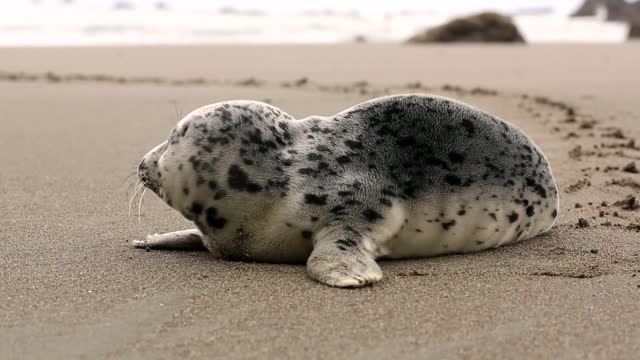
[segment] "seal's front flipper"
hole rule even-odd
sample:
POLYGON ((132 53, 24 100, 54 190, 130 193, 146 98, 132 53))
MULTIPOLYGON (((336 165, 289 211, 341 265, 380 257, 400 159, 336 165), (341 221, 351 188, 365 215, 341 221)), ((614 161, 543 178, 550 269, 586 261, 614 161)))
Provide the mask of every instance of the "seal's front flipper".
POLYGON ((307 270, 311 278, 328 285, 338 287, 360 287, 380 281, 383 276, 380 268, 372 255, 374 246, 371 240, 361 235, 358 231, 348 227, 344 229, 327 229, 319 232, 314 242, 314 248, 307 262, 307 270))
POLYGON ((148 235, 145 240, 134 240, 133 243, 134 247, 141 248, 159 250, 171 250, 194 251, 205 251, 208 249, 204 246, 201 232, 196 229, 192 229, 160 234, 156 234, 148 235))

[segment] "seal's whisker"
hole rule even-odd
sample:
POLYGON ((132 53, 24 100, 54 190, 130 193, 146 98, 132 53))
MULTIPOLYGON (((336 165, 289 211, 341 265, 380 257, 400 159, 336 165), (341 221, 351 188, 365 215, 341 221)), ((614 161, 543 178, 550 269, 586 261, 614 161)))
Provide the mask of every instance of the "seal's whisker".
POLYGON ((148 188, 145 188, 142 193, 139 200, 138 207, 138 221, 141 222, 141 209, 144 196, 148 188))
POLYGON ((174 109, 174 113, 176 117, 176 121, 180 121, 180 120, 182 117, 182 110, 177 108, 177 101, 173 100, 175 101, 172 101, 173 107, 174 109))
POLYGON ((127 181, 133 176, 137 175, 137 171, 133 171, 133 172, 125 176, 122 182, 123 183, 127 181))
POLYGON ((135 172, 131 174, 130 174, 125 177, 120 185, 121 189, 125 184, 126 183, 127 184, 125 192, 125 198, 129 199, 128 198, 132 187, 137 185, 139 181, 137 177, 133 178, 131 178, 138 174, 135 172), (132 180, 134 181, 129 181, 132 180))
POLYGON ((127 199, 128 201, 129 196, 131 193, 131 188, 135 186, 136 188, 138 184, 138 182, 137 180, 134 182, 129 183, 126 189, 125 194, 125 199, 127 199))
POLYGON ((128 202, 128 217, 132 216, 131 215, 131 210, 133 199, 134 199, 137 192, 139 188, 140 183, 137 183, 133 193, 130 198, 128 202))
POLYGON ((132 216, 131 215, 131 212, 132 204, 135 198, 138 191, 144 187, 145 183, 144 183, 141 182, 137 184, 134 192, 129 202, 128 211, 128 217, 132 216))

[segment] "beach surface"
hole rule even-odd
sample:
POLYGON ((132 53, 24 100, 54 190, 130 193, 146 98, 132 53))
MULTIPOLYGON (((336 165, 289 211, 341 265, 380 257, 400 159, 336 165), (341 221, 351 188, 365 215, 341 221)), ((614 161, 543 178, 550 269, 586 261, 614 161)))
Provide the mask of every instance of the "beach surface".
POLYGON ((45 48, 0 48, 0 359, 206 358, 467 359, 561 358, 566 359, 635 359, 640 352, 640 231, 640 139, 640 112, 638 103, 640 43, 621 45, 451 46, 352 45, 45 48), (216 259, 204 252, 173 252, 133 249, 130 242, 151 233, 190 228, 189 223, 148 193, 138 216, 138 201, 129 209, 135 168, 142 155, 165 139, 180 117, 205 104, 238 98, 266 101, 300 118, 313 114, 329 115, 374 96, 410 92, 432 93, 457 98, 506 119, 525 130, 548 156, 561 193, 560 220, 548 234, 521 243, 482 253, 380 263, 386 278, 376 286, 352 290, 333 289, 308 279, 304 266, 229 262, 216 259))

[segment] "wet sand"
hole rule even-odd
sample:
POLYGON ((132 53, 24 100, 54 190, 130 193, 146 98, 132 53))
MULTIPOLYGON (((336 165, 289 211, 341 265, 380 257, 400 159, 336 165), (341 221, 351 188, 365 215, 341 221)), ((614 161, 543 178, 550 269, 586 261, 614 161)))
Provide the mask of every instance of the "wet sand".
POLYGON ((601 358, 634 359, 640 351, 640 207, 630 196, 640 196, 640 177, 630 164, 640 161, 640 111, 636 103, 640 72, 640 43, 621 46, 489 46, 413 47, 389 45, 294 46, 247 47, 243 46, 60 49, 0 49, 0 227, 0 358, 411 358, 420 359, 601 358), (202 252, 149 252, 131 248, 130 241, 149 233, 189 228, 189 224, 148 193, 138 219, 136 203, 128 216, 129 177, 141 156, 167 136, 180 115, 207 103, 240 98, 267 101, 296 116, 328 115, 376 95, 410 92, 436 93, 465 101, 515 123, 527 132, 548 156, 561 191, 560 220, 551 232, 533 240, 483 253, 381 263, 386 278, 380 285, 356 290, 331 289, 306 278, 304 266, 242 263, 217 260, 202 252))

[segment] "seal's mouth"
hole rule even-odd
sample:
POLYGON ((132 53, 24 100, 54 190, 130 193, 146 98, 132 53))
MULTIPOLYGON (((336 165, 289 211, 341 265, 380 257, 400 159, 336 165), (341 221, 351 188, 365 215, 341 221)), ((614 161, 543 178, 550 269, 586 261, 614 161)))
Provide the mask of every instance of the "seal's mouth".
POLYGON ((146 188, 150 190, 160 197, 162 198, 161 191, 161 189, 155 184, 151 181, 147 180, 145 183, 145 180, 141 179, 141 180, 146 188))
POLYGON ((158 196, 158 197, 163 198, 162 194, 162 190, 158 184, 153 180, 149 178, 143 175, 138 177, 141 184, 146 188, 150 190, 158 196))
POLYGON ((160 197, 162 198, 161 193, 161 189, 157 181, 150 176, 150 172, 145 162, 146 161, 142 161, 139 166, 138 171, 138 178, 140 183, 146 188, 150 190, 160 197))

